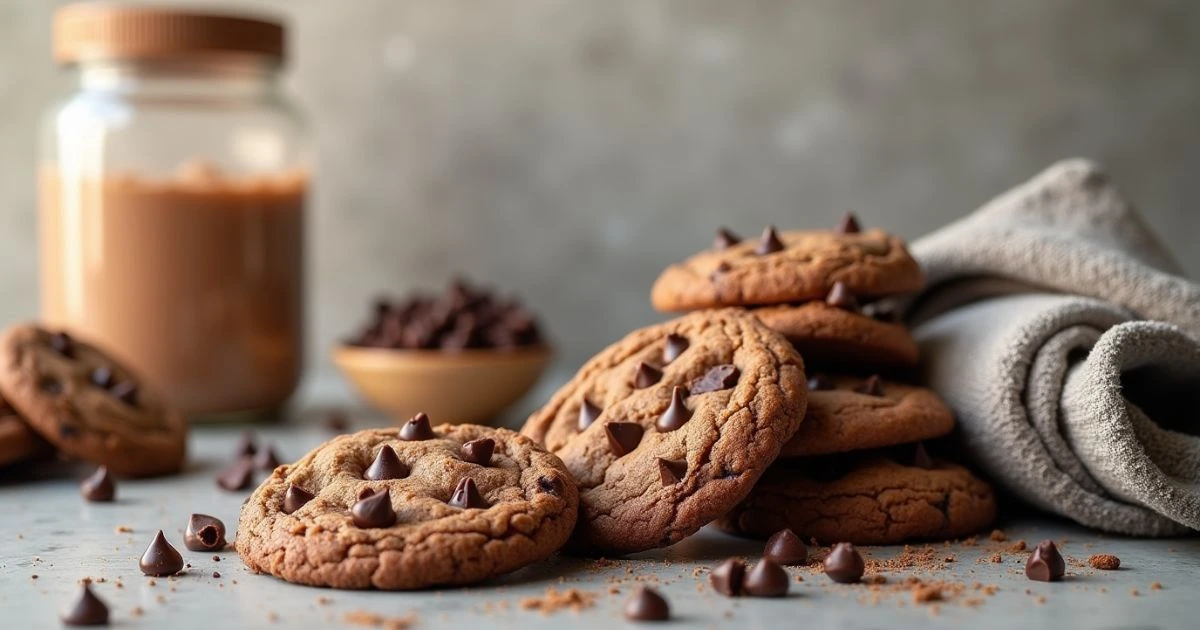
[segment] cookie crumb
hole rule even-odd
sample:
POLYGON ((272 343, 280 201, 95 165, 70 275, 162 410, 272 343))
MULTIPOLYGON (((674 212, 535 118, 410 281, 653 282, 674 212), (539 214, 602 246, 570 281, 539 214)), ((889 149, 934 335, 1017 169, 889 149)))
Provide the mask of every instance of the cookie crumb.
POLYGON ((912 592, 912 598, 914 603, 927 603, 942 600, 942 590, 940 586, 934 585, 917 585, 912 592))
POLYGON ((323 606, 331 604, 334 601, 329 597, 321 596, 316 599, 317 604, 323 606))
POLYGON ((1152 582, 1150 585, 1150 589, 1153 590, 1161 590, 1163 589, 1163 585, 1159 582, 1155 581, 1157 582, 1152 582))
POLYGON ((132 527, 125 525, 118 525, 115 529, 115 533, 133 533, 134 531, 132 527))
POLYGON ((1109 554, 1094 554, 1088 558, 1088 564, 1095 569, 1106 570, 1117 570, 1120 566, 1120 560, 1117 556, 1109 554))
POLYGON ((1140 596, 1140 592, 1139 590, 1135 588, 1136 589, 1131 589, 1131 595, 1135 597, 1136 597, 1140 596))
POLYGON ((415 615, 411 614, 401 617, 393 617, 389 618, 378 614, 366 611, 351 611, 344 614, 344 621, 349 624, 364 626, 369 626, 382 627, 388 630, 406 630, 416 624, 416 619, 415 615))
POLYGON ((144 610, 141 606, 136 606, 130 610, 130 615, 134 617, 140 617, 144 615, 144 610))
POLYGON ((578 612, 593 607, 595 603, 595 594, 573 588, 559 591, 551 587, 546 589, 542 597, 530 597, 520 600, 520 607, 525 610, 537 610, 546 615, 554 613, 565 608, 578 612))
POLYGON ((1008 549, 1009 552, 1021 552, 1027 550, 1027 543, 1023 540, 1018 540, 1012 545, 1008 549))
POLYGON ((1007 534, 1001 530, 996 529, 991 532, 989 539, 996 542, 1003 542, 1009 539, 1008 538, 1007 534))
POLYGON ((989 559, 991 563, 1003 563, 1003 558, 1000 553, 995 553, 989 559))

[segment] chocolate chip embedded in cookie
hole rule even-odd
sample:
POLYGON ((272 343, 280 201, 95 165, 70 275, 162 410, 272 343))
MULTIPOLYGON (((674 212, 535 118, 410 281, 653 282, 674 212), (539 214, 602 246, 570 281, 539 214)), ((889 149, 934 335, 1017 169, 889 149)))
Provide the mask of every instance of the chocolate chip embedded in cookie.
POLYGON ((816 374, 811 378, 805 420, 795 434, 781 449, 779 458, 790 458, 855 451, 904 444, 941 437, 954 429, 954 414, 931 389, 885 381, 878 381, 880 396, 859 392, 869 380, 856 377, 816 374))
POLYGON ((651 301, 659 311, 680 311, 727 306, 742 306, 796 303, 825 298, 836 283, 841 282, 847 291, 861 300, 918 290, 923 282, 922 272, 900 239, 879 230, 845 233, 831 231, 795 231, 778 233, 768 228, 762 238, 733 243, 731 239, 717 238, 721 247, 704 251, 669 267, 659 276, 652 290, 651 301))
POLYGON ((397 429, 375 429, 339 436, 314 449, 294 464, 280 466, 255 491, 242 508, 237 537, 237 550, 249 568, 296 583, 352 589, 410 589, 472 583, 511 571, 551 555, 568 539, 578 517, 577 487, 560 460, 527 438, 504 429, 467 425, 433 426, 430 439, 402 440, 397 429))
POLYGON ((531 416, 522 431, 560 456, 580 485, 581 519, 571 546, 586 553, 626 553, 676 543, 731 508, 744 497, 800 423, 805 405, 803 362, 789 343, 742 309, 697 312, 672 321, 635 331, 589 360, 546 406, 531 416), (661 375, 653 384, 639 388, 638 377, 644 364, 655 366, 661 375))
POLYGON ((184 462, 188 424, 183 415, 138 375, 89 343, 60 332, 51 332, 33 325, 11 327, 0 336, 0 391, 31 427, 65 455, 107 466, 112 473, 123 476, 150 476, 178 471, 184 462))
POLYGON ((810 365, 843 366, 855 369, 915 367, 918 362, 919 350, 907 328, 902 325, 883 321, 867 316, 856 310, 840 308, 823 301, 815 301, 797 305, 762 306, 751 311, 767 326, 781 333, 791 341, 810 365))
POLYGON ((820 462, 850 457, 844 455, 831 458, 819 458, 815 461, 777 464, 765 475, 746 500, 716 523, 727 532, 763 539, 786 527, 803 539, 815 539, 822 543, 891 544, 920 539, 944 539, 967 535, 989 527, 995 517, 996 505, 992 489, 964 468, 944 461, 934 460, 932 468, 923 468, 880 457, 869 457, 853 462, 835 479, 820 482, 813 477, 820 462))

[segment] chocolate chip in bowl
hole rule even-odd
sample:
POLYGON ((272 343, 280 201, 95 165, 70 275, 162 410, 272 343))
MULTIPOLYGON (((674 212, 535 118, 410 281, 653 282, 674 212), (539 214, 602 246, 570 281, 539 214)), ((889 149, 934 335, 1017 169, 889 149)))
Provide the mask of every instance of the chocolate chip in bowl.
POLYGON ((382 299, 375 302, 370 322, 357 334, 334 349, 333 359, 354 387, 371 405, 403 422, 421 410, 444 422, 486 423, 515 402, 536 383, 552 355, 534 315, 512 300, 499 298, 486 289, 477 288, 461 279, 454 279, 444 293, 434 297, 416 294, 397 301, 382 299))

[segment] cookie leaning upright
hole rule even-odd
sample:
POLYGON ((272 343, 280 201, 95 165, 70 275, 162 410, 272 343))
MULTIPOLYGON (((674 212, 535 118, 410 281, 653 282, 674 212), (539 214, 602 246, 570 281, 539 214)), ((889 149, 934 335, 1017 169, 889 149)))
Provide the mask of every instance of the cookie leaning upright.
POLYGON ((529 418, 522 431, 562 458, 580 486, 581 518, 572 546, 587 553, 628 553, 675 543, 733 508, 747 493, 800 425, 805 405, 805 378, 802 360, 786 339, 740 308, 696 312, 666 323, 639 329, 596 355, 541 409, 529 418))
POLYGON ((237 550, 248 567, 296 583, 337 588, 398 590, 473 583, 520 568, 552 555, 569 537, 578 516, 578 492, 562 461, 522 435, 503 429, 471 425, 443 425, 433 428, 422 413, 400 429, 374 429, 341 436, 322 444, 293 464, 278 466, 244 503, 238 525, 237 550))
POLYGON ((138 375, 91 344, 60 333, 52 333, 34 325, 21 325, 10 328, 0 335, 0 393, 34 430, 65 455, 108 467, 115 474, 127 476, 149 476, 176 472, 182 467, 186 452, 187 424, 184 416, 138 375))

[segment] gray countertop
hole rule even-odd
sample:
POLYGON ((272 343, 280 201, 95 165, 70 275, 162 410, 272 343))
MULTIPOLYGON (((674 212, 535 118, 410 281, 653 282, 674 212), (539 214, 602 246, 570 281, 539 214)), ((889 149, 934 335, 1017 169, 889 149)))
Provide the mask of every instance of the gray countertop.
MULTIPOLYGON (((232 550, 213 556, 182 550, 182 533, 190 512, 215 514, 233 530, 244 493, 227 493, 214 486, 212 474, 228 461, 242 426, 206 426, 192 432, 190 466, 184 475, 164 479, 120 482, 116 504, 88 504, 79 497, 77 483, 88 469, 56 464, 0 479, 0 629, 59 628, 58 613, 72 600, 81 577, 103 578, 93 590, 111 606, 112 627, 229 628, 360 627, 373 614, 387 620, 413 615, 419 628, 458 625, 538 628, 628 626, 620 610, 635 584, 655 584, 669 600, 675 617, 670 627, 953 628, 1192 628, 1200 626, 1200 539, 1146 540, 1105 537, 1060 522, 1027 518, 1000 523, 1009 539, 933 545, 934 567, 883 570, 887 583, 880 585, 836 585, 810 568, 789 569, 798 577, 786 599, 728 599, 712 592, 703 571, 731 554, 757 558, 762 546, 708 529, 672 547, 610 562, 560 557, 478 587, 409 593, 347 592, 298 586, 248 572, 232 550), (1027 581, 1022 573, 1026 553, 1005 551, 1020 539, 1032 544, 1047 537, 1060 542, 1070 562, 1067 581, 1051 584, 1027 581), (138 559, 159 527, 181 550, 192 567, 176 578, 151 581, 138 572, 138 559), (521 606, 526 598, 544 596, 547 589, 578 589, 595 602, 581 611, 565 609, 547 614, 521 606), (904 581, 912 576, 944 585, 945 602, 917 603, 904 581), (1123 560, 1120 571, 1096 571, 1082 564, 1091 553, 1113 553, 1123 560)), ((330 436, 315 413, 290 423, 256 429, 286 458, 295 458, 330 436)), ((884 560, 904 553, 902 547, 869 547, 870 558, 884 560)))

